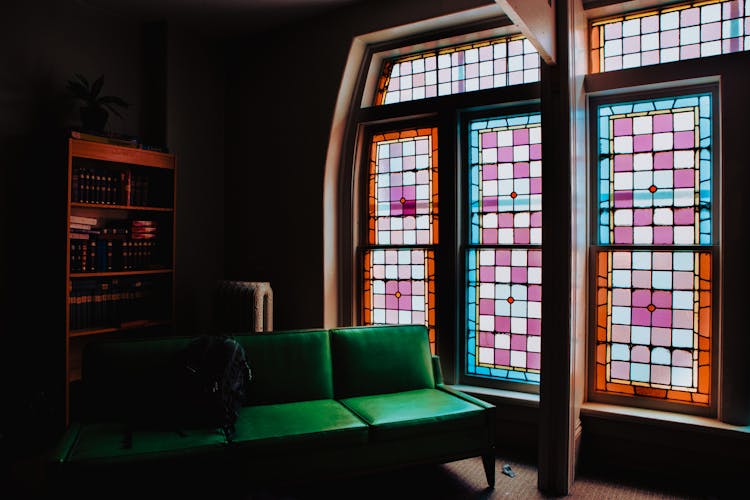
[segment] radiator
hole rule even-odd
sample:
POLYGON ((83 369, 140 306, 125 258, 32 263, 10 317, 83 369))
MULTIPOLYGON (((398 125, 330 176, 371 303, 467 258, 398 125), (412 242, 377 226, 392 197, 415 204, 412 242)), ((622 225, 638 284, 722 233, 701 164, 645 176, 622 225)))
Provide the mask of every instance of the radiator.
POLYGON ((219 333, 266 332, 273 331, 273 292, 269 282, 257 282, 220 280, 216 289, 214 307, 214 325, 219 333))

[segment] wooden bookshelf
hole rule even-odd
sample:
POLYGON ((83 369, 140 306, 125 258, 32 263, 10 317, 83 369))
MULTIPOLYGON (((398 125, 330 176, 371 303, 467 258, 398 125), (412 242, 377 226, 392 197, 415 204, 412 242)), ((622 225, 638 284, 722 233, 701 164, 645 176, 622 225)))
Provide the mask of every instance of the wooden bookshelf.
POLYGON ((131 147, 71 138, 68 142, 67 169, 66 244, 65 405, 66 425, 70 422, 72 412, 71 385, 80 380, 82 351, 90 340, 113 337, 172 333, 174 326, 175 189, 176 160, 174 155, 131 147))

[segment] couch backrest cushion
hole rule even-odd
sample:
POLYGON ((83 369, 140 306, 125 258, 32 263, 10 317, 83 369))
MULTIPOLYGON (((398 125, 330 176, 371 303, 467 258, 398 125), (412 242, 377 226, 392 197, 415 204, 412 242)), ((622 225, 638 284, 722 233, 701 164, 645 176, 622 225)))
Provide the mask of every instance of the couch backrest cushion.
POLYGON ((332 398, 333 388, 329 334, 328 330, 297 330, 234 336, 245 348, 253 377, 250 383, 247 404, 270 404, 332 398))
POLYGON ((331 349, 333 360, 334 392, 336 399, 363 395, 380 394, 434 387, 434 380, 427 328, 423 325, 388 325, 331 329, 331 349))
POLYGON ((176 396, 175 386, 177 382, 178 356, 192 338, 186 337, 165 337, 165 338, 102 340, 94 340, 85 346, 82 359, 83 400, 83 419, 90 418, 101 420, 119 420, 130 419, 152 421, 172 408, 175 401, 170 401, 170 396, 176 396))

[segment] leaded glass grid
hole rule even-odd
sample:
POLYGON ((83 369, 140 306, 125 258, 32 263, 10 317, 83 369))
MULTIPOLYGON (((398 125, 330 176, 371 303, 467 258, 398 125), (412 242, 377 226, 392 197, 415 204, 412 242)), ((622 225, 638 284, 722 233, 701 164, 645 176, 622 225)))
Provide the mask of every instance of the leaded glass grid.
POLYGON ((590 35, 590 72, 594 73, 617 70, 750 50, 750 0, 706 0, 688 2, 596 21, 591 24, 590 35))
POLYGON ((469 126, 470 243, 475 244, 541 244, 541 115, 537 113, 506 117, 501 117, 472 121, 469 126))
POLYGON ((712 111, 713 91, 696 91, 682 95, 616 102, 595 105, 597 169, 597 208, 594 288, 593 351, 595 370, 592 376, 593 390, 601 394, 649 398, 653 400, 690 404, 695 407, 710 407, 712 400, 713 263, 715 259, 713 197, 715 137, 712 111))
POLYGON ((363 248, 363 269, 362 324, 424 324, 428 327, 431 349, 435 352, 436 325, 435 320, 435 258, 434 245, 438 243, 438 211, 437 128, 411 128, 372 135, 369 147, 369 168, 367 180, 367 196, 368 202, 367 235, 368 247, 363 248))
POLYGON ((470 249, 467 253, 468 306, 467 311, 467 374, 523 382, 540 383, 541 325, 541 250, 519 249, 470 249))
POLYGON ((600 244, 706 245, 711 243, 711 171, 712 159, 711 94, 698 94, 679 97, 598 106, 599 189, 598 193, 599 227, 598 236, 600 244))
POLYGON ((458 45, 385 60, 379 81, 375 99, 375 105, 381 105, 501 87, 540 81, 540 57, 533 45, 523 35, 514 35, 468 44, 458 45))
POLYGON ((379 134, 373 137, 371 145, 368 187, 369 213, 368 240, 371 245, 423 245, 437 243, 437 227, 436 220, 438 212, 437 195, 437 128, 425 128, 379 134))
POLYGON ((541 326, 541 221, 542 215, 541 172, 541 116, 538 112, 476 119, 468 122, 468 187, 469 245, 466 252, 467 299, 466 375, 537 384, 540 380, 541 326))
POLYGON ((596 262, 596 364, 595 383, 597 391, 706 405, 710 403, 711 372, 711 325, 712 321, 711 288, 711 254, 707 252, 677 251, 608 251, 599 251, 596 262))
POLYGON ((428 326, 431 347, 434 353, 435 341, 435 287, 434 278, 435 268, 434 251, 425 249, 398 249, 373 249, 364 251, 364 283, 363 308, 364 324, 424 324, 428 326))

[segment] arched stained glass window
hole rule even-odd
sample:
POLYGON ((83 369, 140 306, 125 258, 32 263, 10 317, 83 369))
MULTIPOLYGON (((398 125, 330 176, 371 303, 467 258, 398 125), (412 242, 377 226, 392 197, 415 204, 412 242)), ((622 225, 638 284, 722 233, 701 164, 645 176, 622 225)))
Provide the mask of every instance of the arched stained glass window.
POLYGON ((541 315, 541 210, 540 57, 534 48, 504 17, 480 25, 474 24, 450 32, 449 39, 398 40, 378 46, 371 55, 357 118, 351 149, 357 161, 355 198, 357 202, 353 255, 358 257, 350 279, 356 298, 345 312, 358 324, 426 324, 432 352, 440 357, 445 381, 538 393, 541 315))
POLYGON ((591 53, 590 72, 594 73, 624 69, 729 53, 750 50, 750 0, 704 0, 683 3, 592 22, 590 47, 591 53))
POLYGON ((468 374, 503 380, 539 383, 541 344, 541 219, 542 215, 541 168, 541 114, 528 114, 480 119, 469 122, 469 246, 466 254, 467 276, 467 325, 466 366, 468 374))
POLYGON ((598 245, 595 262, 595 390, 601 393, 641 397, 708 407, 711 403, 712 344, 713 180, 713 153, 712 92, 701 92, 663 98, 616 102, 596 106, 598 137, 598 245))
POLYGON ((513 35, 469 44, 454 46, 386 60, 384 62, 375 99, 375 105, 389 104, 433 97, 540 81, 540 57, 533 45, 521 35, 513 35))

